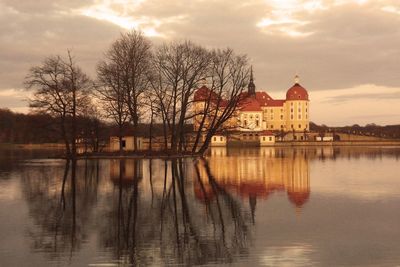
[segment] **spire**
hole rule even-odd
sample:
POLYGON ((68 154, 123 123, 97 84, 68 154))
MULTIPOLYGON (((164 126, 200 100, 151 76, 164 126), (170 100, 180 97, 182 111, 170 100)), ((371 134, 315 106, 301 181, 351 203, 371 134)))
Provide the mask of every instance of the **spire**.
POLYGON ((300 80, 300 78, 298 74, 297 73, 294 79, 295 84, 299 84, 300 80))
POLYGON ((248 95, 250 96, 255 95, 255 88, 256 90, 254 82, 253 71, 252 66, 251 65, 250 76, 250 80, 248 86, 248 95))

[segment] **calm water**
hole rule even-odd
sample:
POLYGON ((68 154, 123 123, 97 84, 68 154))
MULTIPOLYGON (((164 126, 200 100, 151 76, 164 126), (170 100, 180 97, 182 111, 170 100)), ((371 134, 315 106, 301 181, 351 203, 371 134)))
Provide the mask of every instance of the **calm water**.
POLYGON ((213 149, 206 161, 186 159, 182 161, 144 160, 82 160, 75 163, 48 159, 49 152, 0 151, 0 266, 107 266, 212 265, 255 266, 400 266, 400 148, 320 148, 213 149))

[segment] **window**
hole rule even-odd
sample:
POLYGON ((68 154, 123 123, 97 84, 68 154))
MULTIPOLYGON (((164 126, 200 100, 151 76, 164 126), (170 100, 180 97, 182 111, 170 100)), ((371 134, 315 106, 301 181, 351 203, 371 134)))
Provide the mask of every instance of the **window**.
POLYGON ((291 126, 292 130, 294 127, 292 123, 291 126))
POLYGON ((293 113, 293 108, 291 108, 291 113, 293 113))
POLYGON ((265 141, 265 136, 263 136, 263 141, 265 141))
POLYGON ((304 139, 303 136, 300 136, 300 139, 303 140, 304 139))
POLYGON ((243 140, 246 140, 247 136, 246 134, 243 134, 243 140))
POLYGON ((122 140, 122 148, 125 148, 126 146, 126 140, 122 140))
POLYGON ((301 129, 301 124, 300 125, 299 123, 298 128, 301 129))
POLYGON ((258 128, 259 124, 259 120, 256 120, 256 125, 258 128))
POLYGON ((281 114, 280 119, 283 120, 283 115, 282 116, 281 114))
POLYGON ((281 129, 285 128, 284 127, 284 125, 281 125, 281 129))
POLYGON ((270 128, 273 129, 273 125, 272 124, 270 128))
POLYGON ((223 137, 220 137, 220 141, 222 142, 223 141, 223 137))
POLYGON ((297 140, 297 136, 293 136, 293 139, 296 140, 297 140))
POLYGON ((291 106, 293 107, 293 102, 291 102, 291 106))
POLYGON ((214 137, 214 141, 217 141, 217 137, 214 137))
POLYGON ((281 113, 283 113, 283 109, 281 109, 281 113))
POLYGON ((247 126, 247 120, 244 120, 244 126, 247 126))
POLYGON ((301 119, 301 115, 299 113, 298 118, 299 119, 301 119))
POLYGON ((269 137, 269 141, 272 141, 272 137, 269 137))
POLYGON ((306 107, 305 111, 307 114, 308 109, 306 107))
POLYGON ((291 119, 292 121, 294 117, 292 113, 291 115, 291 119))
POLYGON ((271 119, 272 121, 274 118, 272 114, 271 119))
POLYGON ((273 113, 273 109, 271 109, 271 113, 273 113))

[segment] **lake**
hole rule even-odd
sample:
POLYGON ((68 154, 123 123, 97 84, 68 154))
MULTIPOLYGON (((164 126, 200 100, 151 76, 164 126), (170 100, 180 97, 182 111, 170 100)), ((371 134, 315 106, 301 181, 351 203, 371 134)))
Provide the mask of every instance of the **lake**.
POLYGON ((159 160, 115 159, 66 161, 49 158, 55 151, 0 150, 0 266, 155 266, 166 265, 293 266, 400 266, 400 147, 341 147, 273 148, 213 148, 205 159, 159 160))

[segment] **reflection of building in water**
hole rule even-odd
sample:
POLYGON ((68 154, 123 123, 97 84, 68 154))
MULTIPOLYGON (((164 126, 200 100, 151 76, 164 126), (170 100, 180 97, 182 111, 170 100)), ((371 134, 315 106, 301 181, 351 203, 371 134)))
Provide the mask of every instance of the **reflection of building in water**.
POLYGON ((139 181, 143 176, 143 164, 139 160, 131 159, 115 159, 110 161, 110 178, 114 184, 129 185, 133 184, 137 178, 139 181))
MULTIPOLYGON (((208 158, 209 165, 211 172, 219 186, 244 198, 249 198, 250 205, 253 209, 255 206, 255 198, 261 198, 265 199, 271 194, 275 192, 282 192, 286 191, 289 201, 299 208, 300 208, 306 203, 310 196, 309 162, 306 156, 306 150, 298 149, 271 148, 267 148, 245 150, 241 149, 236 155, 230 154, 226 148, 213 148, 211 151, 211 157, 208 158)), ((208 179, 205 172, 201 167, 200 174, 206 194, 211 198, 212 192, 208 190, 208 179)), ((196 196, 203 197, 198 188, 195 188, 196 196)))

